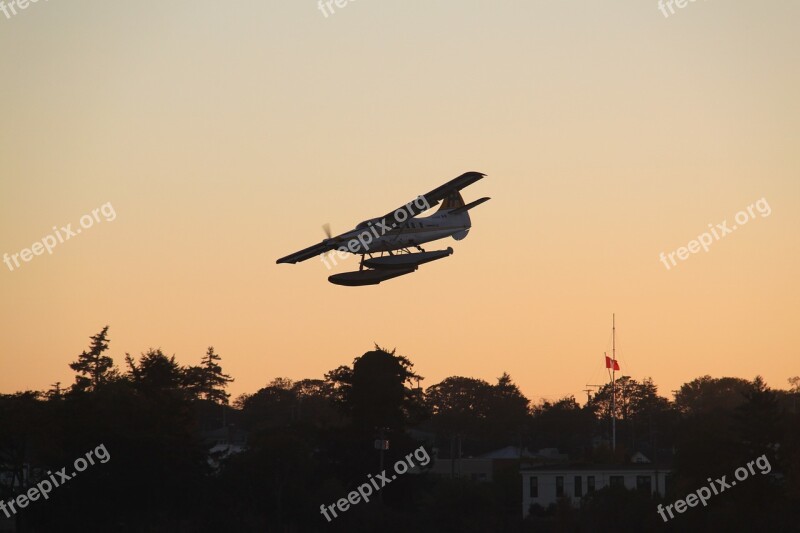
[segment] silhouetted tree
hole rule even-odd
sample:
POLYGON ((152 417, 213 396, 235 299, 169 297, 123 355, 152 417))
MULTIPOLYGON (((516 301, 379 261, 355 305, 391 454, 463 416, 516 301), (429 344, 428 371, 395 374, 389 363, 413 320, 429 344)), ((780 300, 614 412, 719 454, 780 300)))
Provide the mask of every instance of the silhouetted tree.
POLYGON ((351 372, 342 366, 326 375, 327 379, 334 384, 334 388, 338 393, 343 406, 352 417, 355 426, 370 430, 377 428, 403 429, 407 421, 407 405, 413 396, 410 386, 413 379, 421 378, 413 372, 413 364, 406 358, 395 354, 395 350, 389 352, 376 345, 376 350, 368 352, 354 360, 351 372))
POLYGON ((498 379, 496 384, 489 389, 489 395, 487 399, 487 416, 484 424, 487 435, 491 436, 490 445, 499 447, 511 444, 521 445, 522 433, 530 419, 530 401, 521 392, 508 373, 504 373, 498 379))
POLYGON ((425 425, 438 434, 444 449, 452 448, 451 453, 457 453, 460 448, 462 454, 478 454, 509 445, 521 446, 524 433, 530 421, 529 401, 520 391, 508 374, 504 373, 494 386, 483 380, 459 376, 450 376, 439 383, 431 386, 426 390, 425 399, 431 414, 431 421, 425 425))
POLYGON ((109 326, 105 326, 99 333, 91 337, 91 342, 89 351, 84 351, 78 356, 78 360, 70 364, 70 368, 77 372, 76 381, 74 388, 79 391, 95 389, 113 376, 113 362, 112 358, 103 354, 108 348, 109 339, 107 335, 109 326))
POLYGON ((128 367, 128 377, 133 385, 138 389, 148 392, 156 392, 179 391, 183 383, 181 368, 176 361, 174 356, 168 357, 159 349, 150 349, 140 357, 138 365, 130 355, 126 353, 126 363, 128 367))
POLYGON ((488 401, 490 395, 491 385, 484 380, 458 376, 451 376, 426 389, 426 399, 438 427, 445 432, 467 432, 471 426, 476 432, 480 429, 474 426, 474 422, 483 419, 487 416, 489 408, 488 401))
POLYGON ((309 424, 319 429, 335 426, 341 426, 343 422, 343 415, 337 410, 333 400, 332 386, 329 382, 317 379, 304 379, 293 383, 291 390, 295 394, 297 418, 299 422, 309 424))
POLYGON ((222 358, 214 352, 214 347, 210 346, 201 361, 200 366, 189 366, 183 370, 183 381, 184 385, 192 396, 217 403, 227 405, 230 396, 225 390, 228 384, 234 381, 229 375, 223 373, 219 362, 222 358))
POLYGON ((242 423, 246 429, 252 430, 287 427, 293 420, 297 398, 295 392, 282 386, 271 384, 253 394, 243 398, 240 403, 242 411, 242 423))
MULTIPOLYGON (((616 379, 615 394, 615 413, 618 420, 627 420, 641 416, 655 409, 666 409, 669 405, 668 399, 658 396, 657 388, 651 378, 647 378, 641 383, 629 376, 623 376, 616 379)), ((612 383, 604 385, 592 398, 589 403, 602 418, 610 418, 612 402, 612 383)))
POLYGON ((742 460, 747 461, 765 453, 775 463, 775 453, 783 436, 784 427, 783 420, 783 415, 780 411, 776 393, 766 385, 761 376, 757 376, 753 381, 750 388, 744 395, 745 401, 735 408, 733 417, 735 430, 739 438, 742 460))
POLYGON ((745 394, 751 389, 751 383, 746 379, 728 377, 716 378, 705 375, 681 386, 675 397, 675 403, 678 410, 684 414, 694 414, 702 412, 713 412, 718 410, 728 412, 745 401, 745 394))
POLYGON ((579 405, 574 396, 569 396, 560 399, 553 403, 545 401, 534 407, 531 428, 532 442, 536 448, 556 447, 563 453, 569 453, 571 457, 580 458, 585 458, 588 454, 592 444, 592 438, 597 432, 598 424, 591 407, 579 405))
POLYGON ((618 384, 619 441, 641 447, 651 440, 676 444, 675 489, 667 504, 707 484, 707 479, 727 475, 764 454, 773 469, 768 475, 758 472, 703 507, 698 506, 665 525, 655 511, 656 501, 641 493, 609 489, 596 492, 575 509, 566 499, 521 523, 519 515, 521 482, 518 463, 496 462, 490 482, 434 477, 425 469, 399 476, 369 502, 361 502, 329 524, 319 513, 319 505, 335 503, 379 471, 381 456, 388 471, 422 444, 413 439, 430 431, 445 441, 437 457, 426 441, 433 465, 456 442, 463 442, 464 457, 510 444, 557 447, 575 460, 600 460, 601 453, 589 446, 600 425, 595 414, 606 415, 610 408, 608 387, 583 408, 571 396, 532 407, 507 373, 494 383, 454 375, 422 391, 410 360, 378 347, 318 379, 275 378, 259 391, 239 397, 232 408, 222 406, 229 377, 222 373, 219 357, 210 347, 200 365, 185 367, 159 349, 149 349, 136 360, 126 354, 126 373, 119 375, 107 355, 107 329, 102 330, 76 364, 79 380, 65 395, 58 384, 45 393, 29 392, 0 396, 0 496, 5 502, 23 493, 20 480, 43 481, 49 471, 70 470, 76 458, 103 443, 111 457, 108 462, 95 464, 45 499, 34 502, 16 516, 18 532, 59 531, 105 532, 296 531, 474 532, 571 531, 793 531, 800 518, 800 417, 791 403, 800 380, 790 382, 795 391, 770 390, 760 377, 752 381, 704 376, 684 385, 678 395, 680 411, 659 395, 654 382, 623 377, 618 384), (381 454, 372 443, 382 432, 392 445, 381 454), (220 409, 228 415, 225 428, 218 428, 220 409))

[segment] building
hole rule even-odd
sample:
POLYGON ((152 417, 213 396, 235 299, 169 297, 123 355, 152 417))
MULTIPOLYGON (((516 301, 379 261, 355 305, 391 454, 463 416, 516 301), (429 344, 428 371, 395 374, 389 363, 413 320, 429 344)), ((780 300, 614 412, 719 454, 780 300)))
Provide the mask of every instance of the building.
POLYGON ((230 426, 213 430, 203 432, 201 435, 203 442, 208 452, 207 463, 216 471, 220 466, 220 461, 236 453, 240 453, 246 449, 246 445, 248 433, 230 426))
POLYGON ((580 505, 581 499, 592 492, 610 486, 619 486, 631 490, 640 490, 652 494, 665 495, 669 483, 670 471, 655 464, 640 462, 620 465, 552 465, 528 467, 521 470, 523 499, 523 517, 528 516, 531 505, 537 504, 545 508, 563 498, 567 498, 576 506, 580 505))

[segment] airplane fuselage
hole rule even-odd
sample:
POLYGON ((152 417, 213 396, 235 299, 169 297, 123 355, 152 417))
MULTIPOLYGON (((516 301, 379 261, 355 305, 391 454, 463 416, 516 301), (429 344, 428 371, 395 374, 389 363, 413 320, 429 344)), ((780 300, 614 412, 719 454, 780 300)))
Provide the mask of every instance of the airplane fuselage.
POLYGON ((415 217, 401 224, 394 224, 388 227, 378 219, 369 220, 359 224, 357 228, 340 236, 337 240, 337 249, 355 254, 366 254, 391 251, 419 245, 451 236, 457 240, 463 239, 467 234, 471 226, 471 221, 467 212, 452 214, 447 211, 439 211, 429 217, 415 217))

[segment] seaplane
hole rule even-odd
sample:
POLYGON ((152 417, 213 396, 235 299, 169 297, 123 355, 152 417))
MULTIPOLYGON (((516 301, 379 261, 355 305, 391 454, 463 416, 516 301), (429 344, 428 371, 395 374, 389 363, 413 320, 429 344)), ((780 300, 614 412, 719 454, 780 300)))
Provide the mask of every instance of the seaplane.
POLYGON ((466 237, 471 227, 469 210, 491 199, 484 197, 466 204, 459 191, 483 178, 485 174, 477 172, 467 172, 454 179, 418 197, 388 214, 361 222, 354 229, 332 237, 328 224, 322 226, 327 238, 312 246, 278 259, 276 263, 298 263, 318 256, 329 266, 325 255, 336 249, 336 253, 327 256, 335 262, 335 254, 344 259, 347 253, 361 256, 359 270, 331 275, 327 280, 335 285, 348 286, 375 285, 387 280, 415 272, 420 265, 447 257, 453 253, 451 246, 441 250, 426 251, 420 245, 449 237, 459 241, 466 237), (429 216, 421 217, 420 215, 438 206, 438 210, 429 216))

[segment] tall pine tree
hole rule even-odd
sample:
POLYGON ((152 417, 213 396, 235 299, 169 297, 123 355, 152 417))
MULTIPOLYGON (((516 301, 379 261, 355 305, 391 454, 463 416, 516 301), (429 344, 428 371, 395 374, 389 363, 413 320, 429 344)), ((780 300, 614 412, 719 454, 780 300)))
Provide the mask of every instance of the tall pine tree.
POLYGON ((227 405, 229 400, 229 394, 224 390, 233 379, 228 375, 223 373, 221 367, 218 362, 221 360, 221 356, 215 353, 213 346, 210 346, 201 361, 200 366, 191 366, 184 369, 184 382, 185 386, 195 397, 213 401, 213 402, 227 405))
POLYGON ((79 355, 78 360, 70 364, 70 368, 77 372, 76 381, 74 388, 81 391, 95 390, 113 376, 113 361, 111 357, 102 354, 108 349, 109 340, 107 334, 109 327, 106 325, 99 333, 91 337, 91 342, 89 351, 84 351, 79 355))

